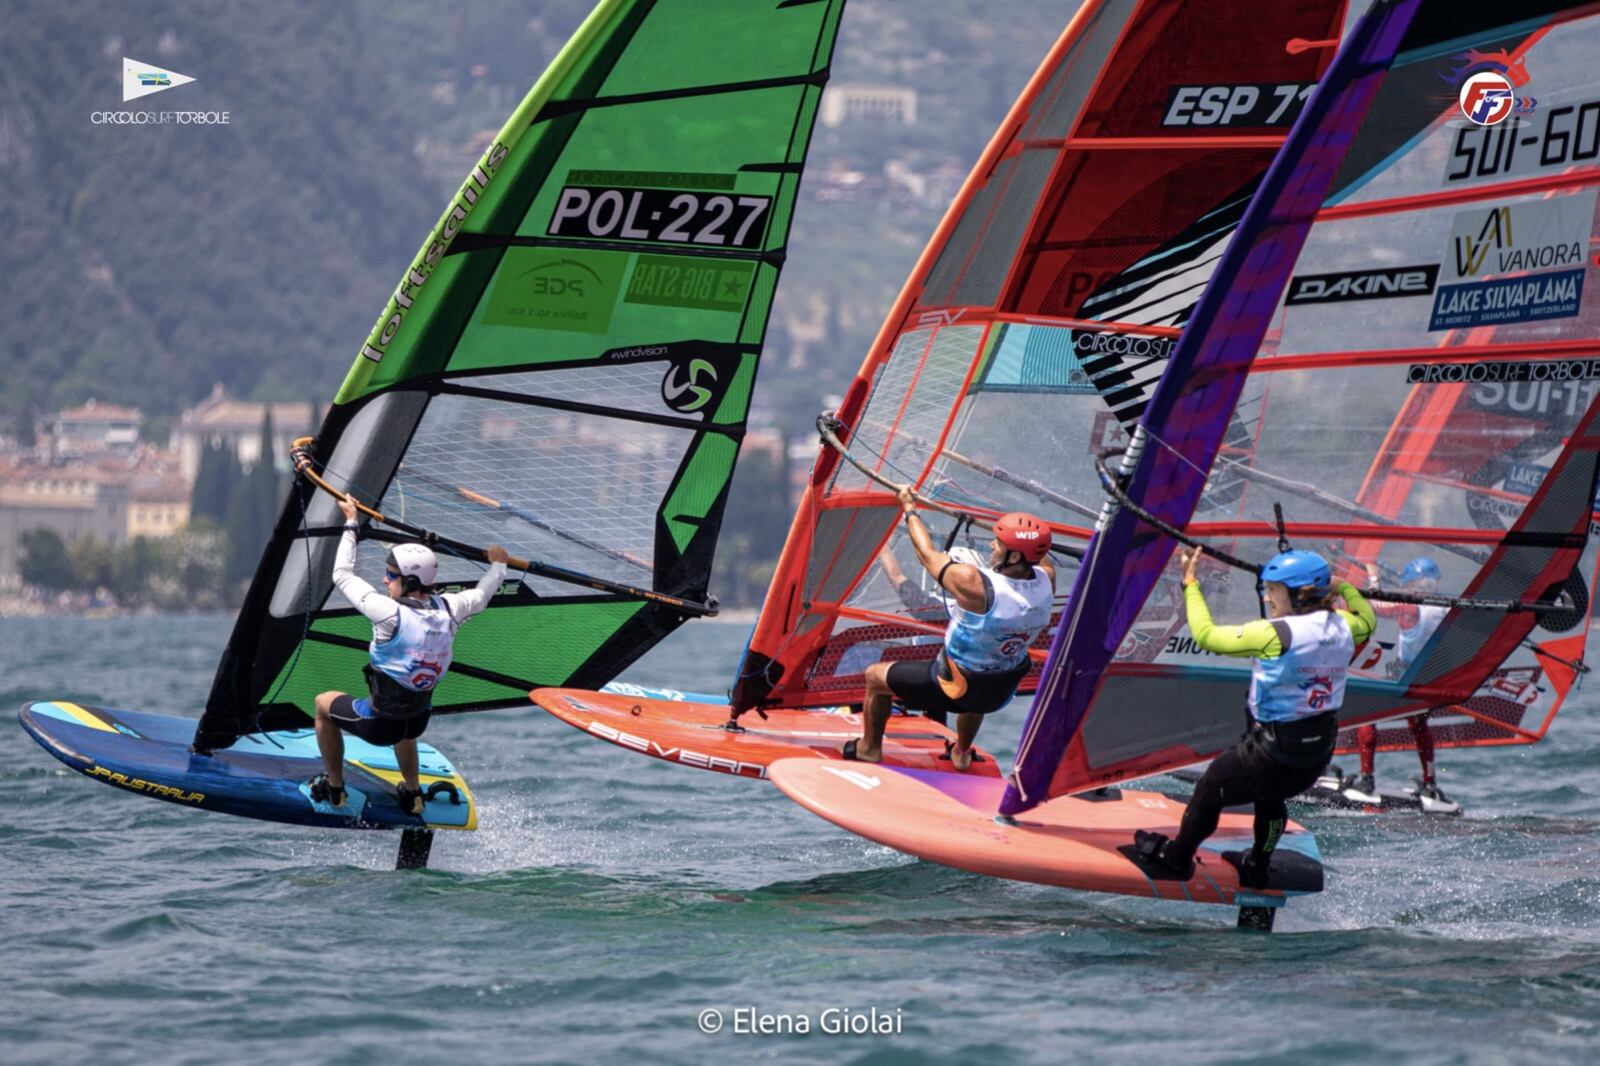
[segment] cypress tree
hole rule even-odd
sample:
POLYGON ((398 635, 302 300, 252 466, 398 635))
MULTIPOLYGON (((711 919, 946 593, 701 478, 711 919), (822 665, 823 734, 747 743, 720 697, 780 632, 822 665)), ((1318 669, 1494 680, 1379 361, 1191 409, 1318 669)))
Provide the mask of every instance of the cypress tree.
POLYGON ((191 495, 190 515, 192 520, 206 518, 220 526, 224 519, 233 485, 241 478, 240 467, 231 448, 221 441, 214 441, 202 451, 191 495))
POLYGON ((248 580, 253 575, 276 519, 280 502, 279 478, 274 465, 272 416, 269 408, 264 414, 261 429, 259 454, 249 473, 235 483, 225 514, 224 528, 227 538, 225 581, 235 586, 248 580))
POLYGON ((261 427, 258 460, 251 472, 254 500, 255 516, 261 531, 261 542, 263 546, 270 534, 279 512, 282 489, 276 463, 274 423, 270 404, 265 410, 261 427))

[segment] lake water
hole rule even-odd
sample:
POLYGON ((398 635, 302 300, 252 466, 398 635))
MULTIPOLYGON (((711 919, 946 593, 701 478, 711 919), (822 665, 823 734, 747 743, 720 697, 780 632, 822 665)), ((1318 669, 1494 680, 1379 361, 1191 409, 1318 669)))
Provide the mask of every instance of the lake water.
MULTIPOLYGON (((5 730, 0 856, 8 987, 0 1013, 0 1062, 326 1063, 673 1062, 739 1061, 1008 1063, 1013 1062, 1595 1062, 1600 1049, 1600 681, 1575 696, 1545 742, 1530 748, 1441 753, 1442 785, 1468 809, 1460 820, 1303 813, 1328 858, 1328 891, 1288 907, 1271 937, 1237 933, 1231 911, 1052 890, 923 864, 851 836, 798 808, 770 786, 651 761, 582 735, 534 708, 436 719, 427 738, 455 759, 482 805, 480 832, 438 835, 429 871, 395 873, 393 834, 298 829, 182 809, 97 785, 64 768, 14 726, 5 730), (893 1033, 828 1034, 823 1024, 873 1011, 893 1033), (735 1033, 752 1016, 805 1035, 735 1033), (703 1011, 722 1012, 721 1032, 700 1032, 703 1011)), ((195 715, 204 701, 230 617, 0 620, 0 690, 12 705, 49 697, 195 715)), ((718 691, 727 684, 749 625, 712 621, 688 625, 626 676, 639 683, 718 691)), ((987 723, 984 744, 1009 756, 1023 715, 1017 705, 987 723)), ((1396 784, 1416 771, 1411 756, 1380 756, 1380 777, 1396 784)))

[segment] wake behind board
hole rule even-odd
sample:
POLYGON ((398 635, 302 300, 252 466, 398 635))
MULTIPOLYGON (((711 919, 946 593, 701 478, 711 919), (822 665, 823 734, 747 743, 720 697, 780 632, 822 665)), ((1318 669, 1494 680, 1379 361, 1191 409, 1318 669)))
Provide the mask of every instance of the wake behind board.
POLYGON ((392 748, 373 746, 353 736, 345 736, 347 802, 339 809, 311 800, 306 782, 323 768, 313 729, 247 734, 230 747, 202 756, 188 751, 196 727, 193 718, 82 705, 64 701, 36 701, 24 705, 18 716, 23 727, 38 743, 68 766, 89 777, 132 792, 195 808, 296 825, 365 829, 476 829, 476 811, 468 786, 446 757, 426 744, 418 743, 421 784, 428 797, 421 817, 404 813, 397 804, 396 787, 401 780, 392 748))
POLYGON ((792 759, 771 765, 768 777, 789 797, 820 816, 852 832, 915 857, 982 874, 1081 890, 1251 908, 1277 908, 1293 896, 1322 891, 1323 869, 1315 837, 1303 827, 1290 821, 1272 858, 1267 887, 1241 887, 1236 866, 1227 856, 1250 848, 1253 833, 1250 816, 1224 813, 1217 832, 1201 847, 1194 876, 1186 882, 1137 859, 1131 845, 1136 829, 1175 835, 1185 807, 1161 794, 1120 789, 1060 798, 1033 809, 1008 824, 995 820, 1005 782, 958 773, 792 759))
MULTIPOLYGON (((728 704, 655 698, 630 693, 548 688, 532 690, 532 701, 573 727, 636 752, 691 767, 745 777, 762 778, 775 761, 804 755, 845 765, 875 765, 847 763, 839 753, 843 743, 861 736, 861 716, 853 713, 772 709, 765 720, 753 712, 742 717, 740 730, 727 730, 728 704)), ((932 770, 950 768, 945 743, 956 739, 953 731, 921 716, 891 716, 884 739, 885 763, 932 770)), ((993 757, 980 749, 968 775, 998 780, 999 770, 993 757)))
MULTIPOLYGON (((1342 776, 1333 766, 1327 774, 1306 790, 1291 798, 1289 802, 1330 809, 1372 814, 1389 813, 1416 813, 1459 815, 1462 809, 1453 803, 1442 806, 1429 805, 1413 791, 1398 791, 1378 786, 1373 793, 1363 793, 1354 789, 1351 780, 1342 776)), ((1203 775, 1203 769, 1183 769, 1170 772, 1166 775, 1191 785, 1197 783, 1203 775)))

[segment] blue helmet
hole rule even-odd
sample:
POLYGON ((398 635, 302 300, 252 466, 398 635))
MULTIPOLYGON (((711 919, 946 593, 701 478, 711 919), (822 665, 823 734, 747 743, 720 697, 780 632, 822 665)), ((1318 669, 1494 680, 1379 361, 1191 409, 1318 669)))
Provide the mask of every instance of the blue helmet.
POLYGON ((1412 559, 1403 569, 1400 576, 1402 582, 1407 583, 1423 579, 1438 581, 1441 577, 1440 568, 1432 558, 1424 556, 1412 559))
POLYGON ((1331 583, 1331 571, 1328 563, 1320 556, 1313 552, 1302 550, 1292 550, 1273 557, 1262 570, 1261 577, 1263 581, 1282 584, 1291 589, 1327 589, 1331 583))

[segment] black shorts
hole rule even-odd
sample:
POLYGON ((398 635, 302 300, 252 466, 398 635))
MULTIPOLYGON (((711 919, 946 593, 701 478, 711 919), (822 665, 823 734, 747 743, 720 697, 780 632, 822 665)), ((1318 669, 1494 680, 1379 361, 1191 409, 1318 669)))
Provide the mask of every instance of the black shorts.
POLYGON ((347 695, 340 695, 330 704, 330 717, 343 732, 349 733, 377 746, 392 746, 403 740, 416 739, 425 733, 430 714, 424 713, 413 717, 401 719, 377 716, 371 709, 370 703, 366 698, 357 699, 347 695))
POLYGON ((983 673, 961 671, 942 652, 929 662, 898 662, 890 665, 886 681, 894 696, 908 708, 921 711, 987 714, 998 710, 1008 703, 1031 668, 1031 659, 1011 671, 983 673))
POLYGON ((1290 766, 1271 758, 1259 742, 1248 736, 1215 758, 1195 787, 1195 798, 1214 792, 1213 800, 1219 808, 1249 804, 1280 803, 1299 794, 1317 782, 1325 770, 1332 753, 1318 763, 1290 766))

